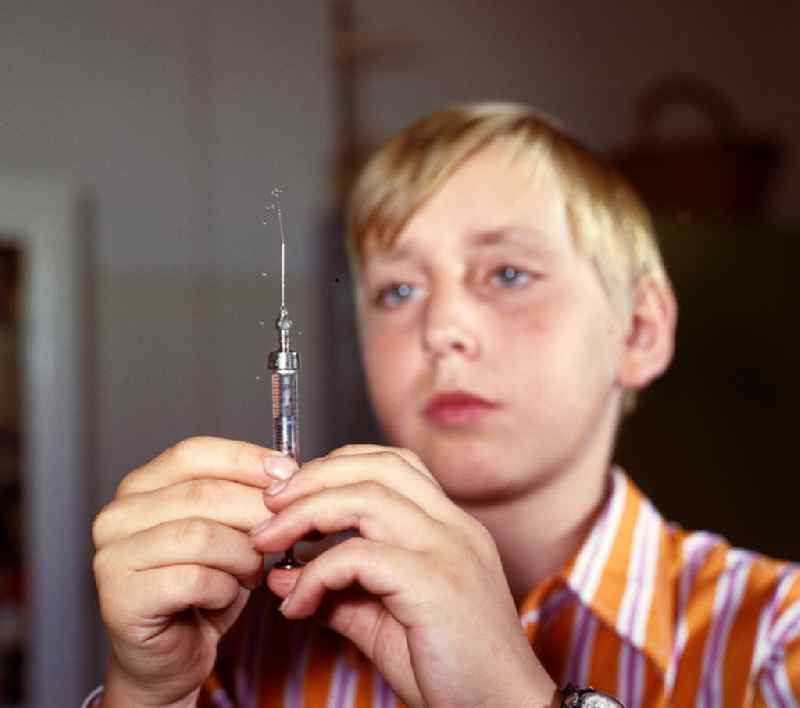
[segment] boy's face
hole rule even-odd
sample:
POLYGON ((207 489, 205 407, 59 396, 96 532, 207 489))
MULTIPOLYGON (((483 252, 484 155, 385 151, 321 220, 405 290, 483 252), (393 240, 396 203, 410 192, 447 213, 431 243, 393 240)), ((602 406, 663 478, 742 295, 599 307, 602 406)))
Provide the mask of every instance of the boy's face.
POLYGON ((511 160, 507 143, 495 142, 463 164, 435 195, 417 211, 390 250, 369 252, 362 272, 360 308, 363 353, 369 390, 379 420, 392 443, 417 451, 451 497, 466 504, 510 499, 609 447, 615 424, 621 390, 617 380, 626 335, 591 264, 574 246, 559 188, 550 176, 538 175, 526 159, 511 160))

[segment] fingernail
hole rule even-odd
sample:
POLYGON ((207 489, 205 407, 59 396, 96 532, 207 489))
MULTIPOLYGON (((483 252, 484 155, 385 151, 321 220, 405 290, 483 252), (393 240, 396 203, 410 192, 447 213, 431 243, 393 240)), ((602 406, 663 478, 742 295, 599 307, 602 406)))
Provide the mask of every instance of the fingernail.
POLYGON ((291 591, 284 599, 281 603, 278 609, 281 613, 285 614, 288 609, 292 604, 294 595, 294 591, 291 591))
POLYGON ((270 476, 282 480, 288 480, 294 473, 297 469, 297 464, 292 458, 281 455, 268 455, 264 457, 263 465, 265 473, 270 476))
POLYGON ((277 494, 283 490, 288 485, 289 481, 288 479, 284 480, 279 479, 274 481, 266 488, 265 493, 272 496, 277 494))
POLYGON ((270 526, 274 518, 274 516, 267 519, 256 526, 250 531, 250 536, 253 537, 257 536, 263 531, 270 526))

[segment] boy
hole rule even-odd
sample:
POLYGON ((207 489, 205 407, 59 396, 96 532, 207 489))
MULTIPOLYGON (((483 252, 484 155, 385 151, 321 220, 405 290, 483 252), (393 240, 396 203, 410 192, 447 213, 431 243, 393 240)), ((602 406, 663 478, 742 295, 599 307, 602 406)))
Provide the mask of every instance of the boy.
POLYGON ((368 389, 380 423, 396 448, 349 446, 297 469, 291 461, 256 446, 215 439, 186 440, 128 476, 94 524, 96 578, 111 649, 103 706, 293 705, 530 706, 571 705, 638 705, 792 705, 800 693, 800 580, 794 567, 731 548, 710 533, 689 534, 667 525, 610 458, 617 425, 633 394, 666 370, 672 355, 675 305, 645 211, 621 177, 547 122, 524 108, 503 103, 456 106, 417 121, 382 149, 365 168, 353 192, 348 233, 368 389), (282 599, 281 616, 269 614, 261 585, 263 552, 279 552, 314 530, 330 535, 350 529, 359 533, 321 553, 301 570, 270 570, 266 584, 282 599), (559 692, 568 682, 610 694, 559 692), (295 620, 313 617, 325 630, 295 620))

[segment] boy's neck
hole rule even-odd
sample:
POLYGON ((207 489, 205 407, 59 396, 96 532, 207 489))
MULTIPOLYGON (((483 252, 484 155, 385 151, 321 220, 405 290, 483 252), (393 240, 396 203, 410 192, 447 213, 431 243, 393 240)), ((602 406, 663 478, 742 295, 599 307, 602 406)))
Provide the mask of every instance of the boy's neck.
POLYGON ((524 498, 515 500, 511 506, 506 505, 503 509, 483 509, 475 515, 490 531, 496 542, 513 596, 518 605, 543 580, 559 572, 579 548, 588 534, 605 498, 607 475, 582 478, 577 475, 562 475, 524 498))
POLYGON ((492 505, 464 508, 482 523, 491 533, 497 545, 514 599, 518 606, 531 591, 543 580, 559 572, 577 551, 587 536, 605 500, 608 489, 613 430, 609 436, 601 435, 605 443, 598 446, 575 464, 543 475, 537 485, 515 499, 492 505))

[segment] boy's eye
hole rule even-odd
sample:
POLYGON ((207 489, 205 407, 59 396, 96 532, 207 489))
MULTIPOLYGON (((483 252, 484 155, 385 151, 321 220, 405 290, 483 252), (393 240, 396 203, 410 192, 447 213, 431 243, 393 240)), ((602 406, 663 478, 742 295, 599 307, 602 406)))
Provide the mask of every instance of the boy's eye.
POLYGON ((392 284, 380 289, 375 299, 377 305, 385 307, 395 307, 414 298, 417 293, 417 289, 413 286, 404 282, 392 284))
POLYGON ((529 271, 522 270, 510 265, 506 265, 492 272, 491 279, 492 284, 503 286, 520 286, 529 283, 533 277, 529 271))

